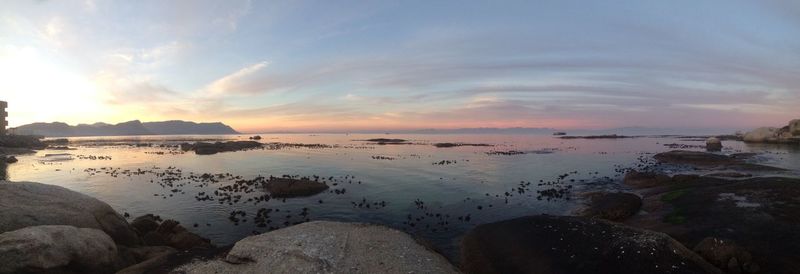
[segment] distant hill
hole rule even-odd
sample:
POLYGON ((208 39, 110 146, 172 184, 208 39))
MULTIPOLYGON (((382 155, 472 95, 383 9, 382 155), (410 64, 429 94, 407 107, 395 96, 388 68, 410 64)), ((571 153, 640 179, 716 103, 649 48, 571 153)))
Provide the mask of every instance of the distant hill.
POLYGON ((15 130, 18 134, 33 135, 41 135, 47 137, 66 137, 89 136, 117 136, 140 135, 168 135, 191 134, 205 135, 214 134, 239 134, 232 128, 222 123, 199 123, 184 121, 142 122, 136 120, 113 125, 104 123, 86 124, 81 124, 74 126, 59 122, 49 123, 34 123, 16 127, 15 130))

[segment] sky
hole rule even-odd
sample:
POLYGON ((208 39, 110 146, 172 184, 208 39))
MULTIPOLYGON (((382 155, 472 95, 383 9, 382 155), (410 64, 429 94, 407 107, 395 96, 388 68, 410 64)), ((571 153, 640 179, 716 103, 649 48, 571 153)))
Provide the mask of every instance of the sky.
POLYGON ((580 1, 564 0, 542 1, 108 1, 7 1, 0 3, 0 100, 9 101, 9 123, 12 127, 34 122, 78 123, 174 120, 226 123, 243 132, 492 127, 547 127, 563 129, 595 129, 619 127, 744 128, 785 125, 789 120, 800 117, 800 1, 693 1, 580 1))

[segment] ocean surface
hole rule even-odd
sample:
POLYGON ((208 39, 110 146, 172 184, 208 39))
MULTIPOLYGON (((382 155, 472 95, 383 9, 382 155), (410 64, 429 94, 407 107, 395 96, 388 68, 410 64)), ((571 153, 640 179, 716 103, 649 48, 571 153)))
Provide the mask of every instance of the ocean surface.
MULTIPOLYGON (((133 218, 148 213, 175 220, 218 245, 230 245, 247 236, 310 220, 328 220, 378 223, 405 231, 427 241, 451 259, 457 259, 459 237, 478 224, 537 214, 570 215, 582 205, 581 193, 607 189, 624 189, 621 179, 626 169, 641 167, 651 162, 653 154, 675 149, 702 150, 703 139, 674 136, 658 136, 620 139, 561 139, 547 135, 493 135, 311 134, 262 134, 261 143, 272 143, 264 149, 221 153, 213 155, 199 155, 174 148, 178 143, 200 141, 245 140, 250 136, 142 136, 69 138, 71 150, 43 150, 31 155, 18 156, 19 162, 7 167, 7 178, 12 181, 32 181, 57 185, 95 197, 133 218), (239 188, 256 178, 283 175, 316 178, 330 185, 329 191, 309 197, 265 200, 266 191, 255 185, 239 188), (373 138, 396 138, 408 140, 409 144, 379 144, 365 140, 373 138), (439 148, 432 144, 444 142, 492 145, 439 148)), ((800 168, 800 148, 780 145, 751 145, 736 141, 724 141, 723 153, 758 152, 755 162, 791 169, 786 176, 797 176, 800 168)))

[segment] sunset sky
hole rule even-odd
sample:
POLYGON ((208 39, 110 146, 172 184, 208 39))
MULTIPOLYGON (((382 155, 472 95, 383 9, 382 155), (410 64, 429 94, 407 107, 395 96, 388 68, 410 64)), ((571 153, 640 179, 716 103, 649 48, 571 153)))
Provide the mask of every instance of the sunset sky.
POLYGON ((144 121, 181 119, 202 122, 220 121, 246 132, 278 130, 331 130, 496 127, 606 128, 628 126, 710 128, 744 128, 781 125, 800 116, 800 1, 563 1, 163 1, 1 1, 0 6, 0 100, 8 101, 11 127, 34 122, 114 123, 137 119, 144 121))

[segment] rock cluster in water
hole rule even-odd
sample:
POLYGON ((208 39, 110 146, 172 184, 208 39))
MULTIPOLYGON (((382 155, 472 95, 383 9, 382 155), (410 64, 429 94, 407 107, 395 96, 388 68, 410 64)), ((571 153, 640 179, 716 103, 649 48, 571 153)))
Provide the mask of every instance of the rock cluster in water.
POLYGON ((796 119, 789 122, 789 124, 781 128, 769 127, 764 127, 753 130, 744 134, 743 139, 745 142, 762 143, 789 143, 800 144, 800 119, 796 119))

